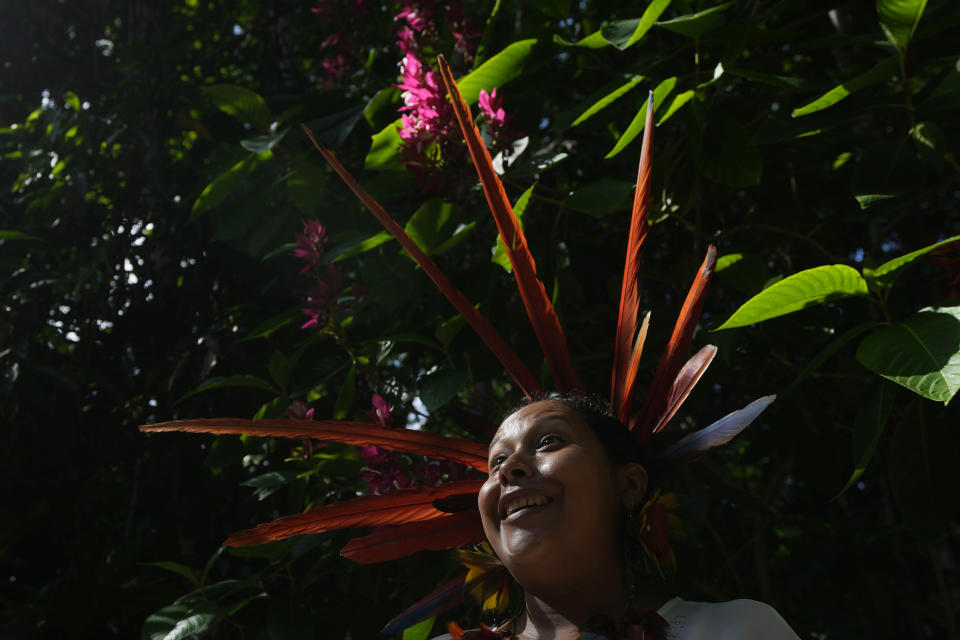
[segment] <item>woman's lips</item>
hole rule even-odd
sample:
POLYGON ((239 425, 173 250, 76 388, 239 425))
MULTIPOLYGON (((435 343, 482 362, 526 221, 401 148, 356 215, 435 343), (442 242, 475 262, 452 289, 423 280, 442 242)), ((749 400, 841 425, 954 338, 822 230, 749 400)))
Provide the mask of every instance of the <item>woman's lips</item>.
POLYGON ((501 519, 507 519, 519 512, 533 508, 545 506, 553 501, 552 498, 539 494, 528 492, 519 492, 521 493, 512 494, 505 496, 501 499, 501 519))

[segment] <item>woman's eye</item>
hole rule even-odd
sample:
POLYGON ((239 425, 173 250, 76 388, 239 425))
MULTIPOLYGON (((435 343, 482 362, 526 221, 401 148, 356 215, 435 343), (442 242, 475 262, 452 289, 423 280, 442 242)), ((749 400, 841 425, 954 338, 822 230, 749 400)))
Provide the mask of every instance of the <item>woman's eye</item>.
POLYGON ((492 469, 494 469, 500 466, 507 457, 502 454, 493 458, 488 466, 492 469))
POLYGON ((540 441, 540 447, 542 447, 557 443, 562 442, 561 438, 559 436, 551 434, 543 437, 540 441))

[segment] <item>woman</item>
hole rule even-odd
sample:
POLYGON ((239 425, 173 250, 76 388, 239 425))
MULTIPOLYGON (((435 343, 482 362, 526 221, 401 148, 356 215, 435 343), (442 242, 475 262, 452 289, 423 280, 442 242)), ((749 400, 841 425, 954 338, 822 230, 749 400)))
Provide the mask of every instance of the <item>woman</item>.
POLYGON ((696 603, 666 596, 649 584, 641 584, 625 560, 625 548, 637 542, 626 539, 624 519, 641 507, 648 488, 648 477, 633 438, 622 424, 598 411, 595 405, 571 395, 533 402, 512 413, 500 426, 490 445, 490 474, 480 492, 478 502, 486 538, 510 574, 523 589, 524 609, 496 631, 508 638, 566 640, 580 637, 592 619, 621 620, 628 611, 657 612, 662 621, 653 616, 634 616, 650 637, 658 637, 656 627, 665 623, 662 638, 684 640, 738 638, 788 639, 798 637, 771 606, 749 599, 720 603, 696 603))

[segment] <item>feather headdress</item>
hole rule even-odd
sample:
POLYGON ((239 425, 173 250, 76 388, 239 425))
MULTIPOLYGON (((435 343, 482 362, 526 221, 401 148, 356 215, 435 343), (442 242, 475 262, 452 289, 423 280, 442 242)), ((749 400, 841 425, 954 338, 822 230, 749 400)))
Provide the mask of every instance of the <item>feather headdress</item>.
MULTIPOLYGON (((647 215, 651 192, 653 116, 652 95, 648 106, 625 261, 614 347, 610 397, 612 413, 631 428, 642 447, 666 426, 702 376, 717 351, 710 344, 685 361, 715 266, 716 249, 710 246, 690 288, 645 400, 638 411, 633 410, 636 380, 651 314, 639 314, 638 272, 648 228, 647 215)), ((424 550, 449 549, 480 542, 484 536, 475 500, 481 483, 461 480, 434 487, 403 488, 386 494, 363 496, 288 516, 229 537, 228 546, 260 544, 301 534, 365 526, 383 527, 373 534, 353 539, 341 552, 359 563, 383 562, 424 550)), ((442 78, 508 256, 524 306, 558 389, 577 392, 583 388, 572 365, 561 323, 536 271, 535 261, 467 105, 443 56, 438 60, 442 78)), ((151 432, 181 431, 220 434, 239 434, 338 441, 356 445, 369 445, 461 463, 487 472, 487 445, 464 439, 399 428, 387 428, 359 422, 295 420, 249 420, 220 418, 175 421, 141 426, 141 430, 151 432)), ((303 129, 331 167, 419 265, 494 354, 528 398, 540 390, 537 379, 493 327, 378 202, 363 189, 331 151, 320 145, 305 124, 303 129)), ((767 407, 775 396, 767 396, 678 442, 653 462, 655 466, 664 467, 684 463, 733 438, 767 407)), ((454 605, 463 596, 465 575, 448 583, 390 622, 384 632, 397 631, 454 605)))

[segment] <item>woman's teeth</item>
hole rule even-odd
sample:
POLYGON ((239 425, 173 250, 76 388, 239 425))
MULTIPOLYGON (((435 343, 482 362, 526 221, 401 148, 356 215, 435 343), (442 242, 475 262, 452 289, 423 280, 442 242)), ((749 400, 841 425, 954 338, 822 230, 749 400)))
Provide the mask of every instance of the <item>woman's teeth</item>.
POLYGON ((541 506, 550 502, 550 499, 544 496, 531 496, 527 497, 521 497, 508 502, 505 511, 507 517, 520 510, 530 506, 541 506))

